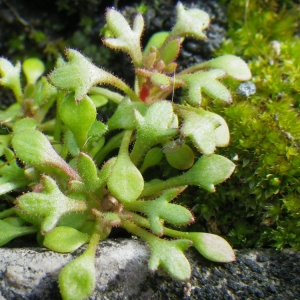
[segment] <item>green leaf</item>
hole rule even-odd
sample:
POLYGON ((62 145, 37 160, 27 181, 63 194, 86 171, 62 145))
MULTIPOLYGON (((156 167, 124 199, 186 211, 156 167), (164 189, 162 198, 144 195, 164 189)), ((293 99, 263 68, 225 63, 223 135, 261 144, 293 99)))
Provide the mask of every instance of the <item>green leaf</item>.
POLYGON ((69 94, 62 102, 59 108, 59 113, 62 120, 66 125, 70 129, 74 135, 78 145, 81 149, 85 144, 87 139, 88 133, 92 125, 95 121, 97 112, 96 113, 96 108, 94 104, 89 97, 84 98, 82 101, 78 102, 75 101, 73 94, 69 94))
POLYGON ((106 16, 107 24, 109 29, 113 34, 115 38, 105 38, 103 42, 107 46, 113 49, 119 49, 129 54, 135 66, 141 65, 142 61, 141 43, 140 42, 144 26, 144 22, 143 18, 141 14, 137 14, 134 19, 133 28, 132 30, 128 23, 121 13, 120 13, 114 9, 108 9, 106 16))
POLYGON ((106 103, 107 105, 108 99, 106 97, 98 94, 90 94, 88 95, 91 100, 92 100, 95 105, 96 109, 97 108, 104 106, 106 103))
POLYGON ((160 236, 164 234, 163 227, 163 221, 166 221, 176 226, 180 226, 185 225, 194 221, 192 213, 184 207, 176 204, 170 204, 169 202, 173 200, 180 193, 185 189, 183 188, 178 188, 176 189, 171 189, 162 194, 160 197, 154 200, 144 201, 136 201, 132 203, 125 204, 125 208, 131 210, 140 212, 147 215, 149 219, 150 223, 151 229, 155 234, 160 236))
POLYGON ((43 171, 48 167, 58 168, 70 177, 74 179, 80 179, 79 175, 62 159, 54 149, 49 141, 46 136, 42 133, 34 129, 31 129, 31 126, 34 126, 34 123, 29 125, 27 124, 30 119, 23 119, 15 123, 14 132, 12 140, 12 145, 19 159, 26 163, 34 166, 38 169, 43 171), (22 125, 28 125, 27 128, 22 125))
POLYGON ((63 90, 75 92, 75 100, 81 100, 85 98, 88 92, 94 85, 99 84, 110 84, 122 90, 130 95, 134 99, 139 101, 139 99, 133 91, 122 81, 116 77, 109 73, 97 67, 81 54, 77 51, 72 49, 66 49, 66 55, 69 61, 69 62, 60 61, 56 68, 49 76, 50 81, 58 88, 63 90))
POLYGON ((156 165, 162 160, 163 156, 161 148, 157 147, 153 147, 155 148, 151 148, 146 154, 142 165, 140 169, 141 173, 142 173, 148 168, 156 165))
POLYGON ((45 70, 45 66, 43 62, 40 59, 36 58, 29 58, 25 60, 24 60, 22 68, 26 78, 28 84, 35 84, 39 77, 43 74, 45 70))
POLYGON ((108 178, 107 184, 110 191, 118 200, 124 203, 128 203, 136 200, 142 191, 144 186, 144 181, 142 176, 140 172, 130 159, 128 152, 128 147, 130 140, 131 134, 131 130, 125 133, 120 149, 119 153, 115 162, 112 168, 111 174, 108 178))
POLYGON ((201 69, 205 68, 209 69, 214 68, 223 70, 231 77, 238 80, 245 81, 250 80, 252 76, 249 68, 247 64, 240 58, 234 55, 231 55, 227 54, 222 56, 221 56, 200 64, 198 65, 192 66, 193 70, 198 68, 201 67, 201 69))
POLYGON ((196 232, 190 232, 185 234, 185 237, 189 239, 193 242, 193 246, 199 251, 199 253, 209 260, 217 262, 221 262, 226 263, 230 262, 235 261, 235 255, 233 250, 227 241, 221 237, 213 234, 196 232))
POLYGON ((178 124, 173 121, 177 120, 176 116, 173 112, 173 108, 171 103, 167 101, 160 101, 152 104, 147 110, 145 116, 143 116, 135 109, 134 113, 137 130, 137 136, 136 141, 131 155, 132 161, 136 164, 140 161, 145 153, 153 146, 157 144, 161 143, 170 138, 174 136, 177 132, 178 124))
POLYGON ((40 192, 30 192, 23 195, 17 198, 16 205, 16 209, 21 212, 21 218, 23 214, 30 216, 38 216, 43 218, 41 225, 41 232, 45 234, 53 229, 59 221, 62 216, 67 214, 71 212, 85 212, 87 209, 87 205, 86 201, 74 199, 66 196, 59 190, 59 188, 53 179, 43 174, 42 179, 42 184, 45 188, 40 192))
POLYGON ((84 244, 88 242, 89 238, 89 236, 73 228, 65 226, 59 226, 55 228, 49 233, 44 237, 43 245, 53 251, 64 253, 73 252, 84 244))
POLYGON ((185 173, 179 176, 170 178, 165 181, 158 180, 152 181, 146 183, 143 191, 140 197, 144 197, 159 193, 164 190, 174 187, 177 187, 187 185, 196 185, 201 187, 211 192, 215 192, 215 185, 220 183, 224 181, 231 175, 234 170, 235 166, 230 160, 220 155, 213 154, 210 156, 203 156, 199 158, 192 168, 185 173))
POLYGON ((8 149, 8 147, 10 144, 11 138, 11 134, 8 134, 4 135, 0 135, 0 158, 4 153, 5 149, 8 149))
POLYGON ((173 39, 165 45, 161 51, 161 58, 164 62, 166 65, 175 60, 179 54, 180 51, 181 41, 180 39, 173 39))
POLYGON ((93 293, 95 286, 95 273, 96 273, 94 261, 94 257, 89 254, 89 252, 86 252, 71 262, 64 266, 59 275, 59 285, 61 293, 63 300, 85 300, 93 293))
POLYGON ((231 95, 227 88, 217 80, 225 76, 226 72, 220 69, 215 69, 207 71, 199 71, 195 73, 191 74, 185 74, 177 76, 186 83, 189 89, 188 96, 188 100, 192 106, 199 106, 202 100, 202 96, 201 91, 205 92, 206 94, 214 99, 225 101, 227 103, 231 103, 232 99, 231 95))
POLYGON ((206 38, 205 34, 202 31, 208 27, 210 20, 209 15, 205 12, 201 10, 197 9, 191 9, 185 10, 182 4, 178 2, 176 7, 177 15, 177 19, 176 23, 171 32, 169 36, 169 40, 175 37, 190 37, 200 39, 206 38))
POLYGON ((77 164, 77 168, 80 175, 84 183, 86 190, 90 192, 94 192, 99 188, 102 183, 103 182, 99 179, 97 174, 98 172, 97 168, 92 158, 90 157, 86 154, 82 152, 81 152, 78 157, 77 164))
MULTIPOLYGON (((165 150, 164 150, 166 157, 167 160, 170 165, 175 168, 181 170, 185 170, 191 168, 194 163, 195 156, 193 151, 188 145, 184 144, 176 149, 171 150, 173 151, 165 152, 165 150)), ((167 146, 169 145, 167 145, 163 147, 165 148, 167 146)))
POLYGON ((216 147, 224 147, 228 145, 230 137, 229 129, 224 119, 220 116, 214 113, 206 111, 200 108, 195 108, 179 106, 176 106, 176 111, 183 119, 183 124, 180 130, 183 136, 190 138, 199 151, 206 155, 210 155, 215 152, 216 147))
POLYGON ((3 220, 0 220, 0 246, 2 246, 6 244, 13 239, 21 236, 37 232, 37 228, 32 226, 15 226, 3 220))
POLYGON ((158 32, 152 35, 147 44, 145 48, 143 53, 145 58, 150 52, 150 48, 152 47, 159 48, 163 45, 167 38, 169 34, 169 32, 167 32, 161 31, 163 32, 158 32))
POLYGON ((0 85, 2 85, 11 89, 14 93, 16 98, 19 103, 21 102, 22 94, 20 79, 21 65, 18 61, 14 67, 10 61, 6 59, 1 57, 0 60, 0 74, 3 78, 0 78, 0 85))
POLYGON ((169 241, 160 239, 153 236, 153 238, 148 240, 147 241, 151 249, 151 255, 148 264, 149 270, 153 271, 157 270, 159 266, 163 267, 174 279, 182 281, 186 281, 190 278, 191 274, 191 270, 190 265, 188 261, 183 252, 186 249, 191 245, 190 241, 182 239, 178 240, 169 241))
POLYGON ((0 110, 0 122, 4 124, 8 124, 13 121, 22 116, 23 116, 22 106, 18 103, 15 103, 11 105, 5 110, 3 111, 0 110))
POLYGON ((6 159, 6 163, 0 160, 0 195, 5 194, 15 189, 25 186, 29 183, 29 181, 26 177, 23 169, 19 167, 16 161, 16 158, 13 152, 8 148, 4 148, 3 151, 4 154, 6 159))
POLYGON ((224 181, 231 175, 234 170, 235 166, 233 162, 226 158, 220 155, 214 154, 210 156, 202 156, 194 165, 191 169, 184 174, 180 176, 182 182, 187 185, 197 185, 211 192, 215 192, 215 185, 220 183, 224 181))
POLYGON ((109 130, 120 129, 124 129, 131 130, 135 128, 134 119, 134 115, 133 110, 135 109, 141 113, 143 115, 144 115, 148 107, 145 103, 139 102, 131 102, 131 100, 127 97, 126 96, 118 106, 115 112, 112 117, 108 120, 107 124, 109 128, 109 130))

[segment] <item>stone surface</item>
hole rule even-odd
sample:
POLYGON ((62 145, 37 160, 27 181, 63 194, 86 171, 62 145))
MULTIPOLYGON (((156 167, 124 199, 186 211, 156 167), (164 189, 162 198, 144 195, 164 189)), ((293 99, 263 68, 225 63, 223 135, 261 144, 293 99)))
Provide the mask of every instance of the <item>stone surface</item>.
MULTIPOLYGON (((139 240, 131 239, 118 239, 101 242, 97 251, 96 264, 98 272, 96 289, 90 299, 107 299, 111 300, 118 299, 272 299, 277 300, 300 299, 300 269, 299 265, 300 253, 286 250, 282 252, 271 250, 248 250, 236 251, 237 261, 230 264, 220 264, 207 261, 193 249, 187 250, 187 255, 193 267, 189 292, 184 283, 178 282, 173 280, 161 270, 153 274, 147 270, 147 260, 150 254, 148 246, 139 240)), ((8 249, 0 248, 0 300, 23 299, 29 300, 38 299, 61 299, 57 285, 57 277, 61 268, 73 258, 82 253, 84 249, 79 250, 71 254, 60 254, 41 248, 8 249)))

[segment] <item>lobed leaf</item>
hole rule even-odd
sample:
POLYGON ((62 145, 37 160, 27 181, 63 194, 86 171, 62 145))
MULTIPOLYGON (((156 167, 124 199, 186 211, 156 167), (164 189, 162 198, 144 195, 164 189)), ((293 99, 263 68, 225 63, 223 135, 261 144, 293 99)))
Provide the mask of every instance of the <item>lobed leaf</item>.
POLYGON ((194 221, 192 213, 184 207, 176 204, 170 204, 169 202, 173 200, 178 194, 182 192, 184 188, 178 188, 174 189, 171 189, 165 192, 158 198, 154 200, 144 201, 137 201, 125 205, 125 208, 131 210, 140 212, 147 215, 149 219, 150 223, 151 229, 155 234, 160 236, 164 234, 163 229, 163 221, 166 221, 176 226, 180 226, 185 225, 194 221))
POLYGON ((207 71, 199 71, 195 73, 191 74, 187 74, 179 75, 178 77, 185 82, 189 89, 188 94, 188 101, 194 106, 200 106, 202 99, 202 91, 212 98, 224 101, 231 104, 232 100, 231 95, 227 88, 217 80, 225 76, 226 72, 220 69, 214 69, 207 71))
POLYGON ((144 26, 144 22, 143 18, 141 14, 136 14, 133 25, 133 29, 131 29, 128 23, 121 13, 113 9, 108 9, 106 15, 107 24, 109 29, 113 34, 116 38, 105 38, 103 41, 105 45, 111 48, 115 49, 119 49, 129 54, 135 66, 141 65, 142 59, 141 45, 140 41, 144 26))
POLYGON ((191 274, 191 270, 190 265, 188 261, 183 252, 185 250, 191 245, 190 241, 182 239, 178 240, 169 241, 160 239, 153 236, 153 238, 148 240, 147 241, 151 249, 151 255, 148 264, 149 270, 153 271, 157 270, 159 266, 163 267, 174 279, 182 281, 186 281, 190 278, 191 274))
POLYGON ((183 124, 180 130, 183 136, 188 137, 192 140, 197 149, 205 155, 210 155, 214 153, 216 147, 223 147, 228 145, 230 137, 229 130, 228 126, 224 119, 220 116, 214 113, 206 111, 200 108, 195 108, 179 106, 176 106, 176 111, 183 119, 183 124))
POLYGON ((71 212, 83 212, 87 210, 87 205, 85 201, 81 200, 74 199, 66 196, 62 193, 54 180, 50 177, 43 175, 42 178, 42 184, 44 188, 41 192, 30 192, 23 195, 17 198, 16 205, 17 212, 20 211, 22 216, 24 214, 28 216, 37 216, 42 217, 41 232, 45 234, 53 229, 59 221, 62 216, 67 214, 71 212))

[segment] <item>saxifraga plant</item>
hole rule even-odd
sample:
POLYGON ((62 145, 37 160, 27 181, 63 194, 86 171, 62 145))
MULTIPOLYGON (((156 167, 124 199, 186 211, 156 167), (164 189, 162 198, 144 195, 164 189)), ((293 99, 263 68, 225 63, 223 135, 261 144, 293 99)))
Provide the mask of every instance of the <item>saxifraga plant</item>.
POLYGON ((236 56, 226 55, 194 66, 175 74, 177 65, 175 61, 185 37, 206 38, 202 31, 209 25, 209 15, 197 9, 186 10, 179 2, 177 6, 177 21, 171 32, 161 32, 152 37, 143 52, 139 43, 145 22, 140 14, 135 17, 132 28, 120 13, 113 9, 108 9, 106 16, 108 29, 113 37, 104 39, 105 46, 123 51, 131 57, 136 75, 134 90, 115 76, 96 66, 76 50, 66 49, 67 62, 59 58, 55 69, 48 78, 42 77, 43 64, 34 58, 23 62, 23 69, 28 83, 23 90, 20 81, 20 62, 14 66, 4 58, 0 59, 1 84, 13 90, 17 102, 0 112, 2 128, 0 139, 2 162, 0 169, 0 192, 4 200, 13 202, 14 206, 0 212, 0 245, 4 244, 17 237, 36 232, 39 244, 58 252, 72 252, 88 242, 85 252, 62 269, 59 276, 59 285, 63 299, 85 299, 91 295, 95 287, 95 276, 94 255, 99 241, 107 238, 113 227, 120 227, 148 242, 151 251, 148 267, 154 271, 161 265, 175 280, 188 281, 191 275, 191 268, 183 252, 192 244, 205 258, 218 262, 230 262, 236 259, 233 250, 224 239, 216 235, 200 232, 183 232, 173 228, 193 223, 195 218, 188 209, 178 204, 171 203, 188 185, 196 185, 214 193, 215 186, 228 178, 234 170, 234 163, 223 156, 214 154, 216 147, 225 147, 229 141, 229 130, 223 118, 200 107, 204 95, 230 103, 232 99, 229 90, 219 81, 226 76, 238 80, 250 80, 251 74, 246 63, 236 56), (145 181, 146 170, 165 162, 180 174, 163 180, 157 176, 145 181), (109 100, 117 104, 116 110, 106 124, 97 120, 97 108, 109 100), (179 105, 169 101, 174 90, 184 86, 189 94, 179 105), (55 119, 45 118, 54 102, 57 108, 55 119), (95 85, 111 85, 121 90, 126 96, 95 85), (9 193, 19 188, 27 189, 25 193, 15 199, 9 193), (114 150, 119 150, 117 155, 110 154, 114 150))

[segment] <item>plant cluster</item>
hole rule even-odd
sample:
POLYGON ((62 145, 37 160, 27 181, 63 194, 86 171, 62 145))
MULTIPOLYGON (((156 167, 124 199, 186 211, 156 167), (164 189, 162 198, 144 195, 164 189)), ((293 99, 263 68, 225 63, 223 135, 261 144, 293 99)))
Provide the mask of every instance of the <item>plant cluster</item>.
MULTIPOLYGON (((299 116, 300 92, 299 38, 296 34, 299 17, 297 9, 290 3, 271 1, 263 5, 258 1, 250 1, 246 7, 244 1, 236 1, 228 7, 229 28, 228 33, 230 38, 224 42, 217 54, 233 53, 243 58, 249 63, 257 89, 256 94, 250 97, 237 96, 234 103, 230 107, 210 106, 210 110, 223 116, 228 123, 231 133, 231 144, 225 149, 220 149, 219 153, 235 159, 236 170, 233 176, 213 194, 208 194, 199 190, 192 203, 186 201, 187 205, 196 206, 194 210, 199 228, 202 223, 211 228, 210 232, 226 235, 231 244, 236 248, 255 247, 274 247, 278 249, 289 247, 300 249, 300 240, 299 215, 300 211, 299 168, 300 121, 299 116)), ((236 86, 233 81, 230 86, 236 86)))
POLYGON ((226 157, 214 153, 217 147, 226 147, 229 141, 229 131, 226 123, 222 117, 201 107, 201 103, 207 96, 228 103, 232 101, 230 91, 219 81, 226 76, 238 80, 250 80, 251 74, 244 60, 232 55, 225 55, 191 67, 176 74, 176 60, 184 37, 205 38, 203 31, 209 24, 209 15, 198 9, 186 9, 179 2, 177 6, 177 21, 171 32, 160 32, 153 36, 142 52, 140 41, 145 22, 140 14, 135 17, 132 28, 121 14, 113 9, 108 9, 106 14, 107 26, 112 36, 102 41, 110 48, 123 51, 131 57, 136 77, 133 89, 116 76, 94 65, 77 50, 66 49, 67 60, 58 59, 56 67, 47 78, 41 77, 44 71, 43 63, 35 58, 24 61, 22 67, 26 80, 25 88, 21 83, 21 63, 14 65, 5 58, 0 58, 1 85, 12 90, 17 102, 0 112, 1 131, 0 140, 0 196, 12 206, 0 212, 0 245, 4 245, 16 237, 36 233, 38 242, 43 246, 58 252, 71 252, 88 243, 85 252, 62 269, 59 276, 59 285, 63 299, 85 299, 93 292, 95 285, 95 252, 99 241, 107 238, 113 227, 121 227, 147 242, 151 250, 149 269, 154 271, 161 265, 174 279, 186 281, 190 278, 191 268, 183 252, 192 244, 205 258, 219 262, 229 262, 235 259, 233 250, 225 240, 217 235, 201 232, 184 232, 174 228, 194 223, 194 215, 184 206, 172 202, 187 186, 195 185, 214 193, 216 185, 226 180, 234 172, 235 164, 226 157), (97 119, 97 109, 109 101, 116 103, 117 109, 105 124, 97 119), (178 175, 165 178, 148 171, 161 164, 168 165, 178 175), (188 95, 179 103, 173 103, 172 98, 174 90, 184 86, 188 95), (110 85, 122 91, 122 94, 95 85, 110 85), (20 190, 24 192, 15 199, 10 192, 20 190))

